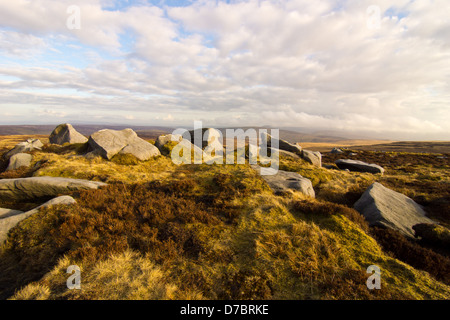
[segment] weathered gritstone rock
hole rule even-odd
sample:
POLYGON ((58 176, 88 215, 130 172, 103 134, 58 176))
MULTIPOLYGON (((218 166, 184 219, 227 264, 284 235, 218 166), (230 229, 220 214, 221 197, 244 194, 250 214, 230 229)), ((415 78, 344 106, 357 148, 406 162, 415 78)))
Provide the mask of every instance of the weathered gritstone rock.
POLYGON ((335 163, 340 169, 347 169, 351 171, 363 172, 374 173, 374 174, 379 173, 383 174, 385 169, 378 165, 374 164, 369 164, 361 161, 348 159, 342 159, 335 161, 335 163))
POLYGON ((406 236, 413 238, 414 234, 413 226, 420 223, 434 224, 435 222, 425 216, 425 213, 421 206, 408 197, 402 194, 389 189, 377 182, 375 182, 367 189, 358 201, 354 204, 354 208, 364 216, 371 226, 378 226, 385 227, 397 230, 406 236))
POLYGON ((0 209, 0 244, 6 240, 9 230, 16 226, 20 222, 25 219, 38 212, 40 208, 49 207, 55 205, 68 205, 76 203, 76 202, 72 197, 68 196, 62 196, 53 199, 36 208, 32 210, 27 212, 23 212, 14 210, 9 210, 11 212, 6 212, 2 214, 2 210, 7 210, 9 209, 0 209))
POLYGON ((321 167, 322 163, 321 162, 322 157, 320 152, 316 151, 304 150, 302 152, 302 159, 303 159, 312 164, 318 167, 321 167))
POLYGON ((45 177, 37 177, 13 179, 4 179, 0 180, 0 199, 5 200, 14 201, 29 200, 50 197, 54 197, 66 193, 79 190, 99 189, 97 188, 108 185, 105 183, 86 180, 55 177, 45 177))
POLYGON ((300 155, 301 155, 302 149, 300 145, 296 144, 288 143, 290 142, 281 139, 277 139, 273 138, 270 134, 266 133, 265 133, 261 135, 263 145, 267 145, 268 147, 272 147, 272 144, 274 144, 274 142, 278 141, 278 149, 294 153, 300 155))
POLYGON ((222 134, 219 130, 212 128, 203 128, 189 131, 191 143, 202 149, 212 146, 217 150, 223 148, 223 138, 222 134), (195 138, 201 137, 201 143, 196 144, 195 138))
POLYGON ((146 141, 138 137, 136 133, 131 129, 125 129, 120 131, 105 129, 97 132, 91 135, 88 141, 89 146, 94 153, 103 157, 104 158, 109 160, 117 154, 131 154, 141 161, 144 161, 161 154, 157 147, 146 141))
POLYGON ((157 138, 155 142, 155 146, 162 152, 162 148, 168 143, 173 141, 176 142, 181 142, 183 139, 184 138, 180 135, 166 134, 168 135, 162 135, 157 138))
POLYGON ((18 144, 12 149, 3 155, 3 158, 6 160, 10 159, 13 155, 20 153, 30 152, 36 150, 40 150, 43 146, 42 142, 40 140, 36 139, 29 139, 24 142, 22 142, 18 144))
POLYGON ((49 138, 50 143, 55 144, 62 145, 66 143, 72 144, 81 143, 85 143, 89 140, 87 138, 75 130, 71 124, 61 124, 54 129, 49 138))
MULTIPOLYGON (((273 175, 263 175, 261 176, 268 184, 271 189, 276 193, 281 192, 285 192, 289 190, 293 190, 298 191, 306 195, 311 197, 315 197, 315 193, 312 184, 310 180, 301 176, 300 174, 293 172, 278 170, 277 174, 273 175)), ((257 168, 254 165, 253 168, 257 168)))
POLYGON ((6 170, 7 171, 14 170, 18 169, 22 167, 29 167, 31 164, 32 158, 33 158, 31 154, 22 153, 18 153, 10 157, 9 164, 6 170))

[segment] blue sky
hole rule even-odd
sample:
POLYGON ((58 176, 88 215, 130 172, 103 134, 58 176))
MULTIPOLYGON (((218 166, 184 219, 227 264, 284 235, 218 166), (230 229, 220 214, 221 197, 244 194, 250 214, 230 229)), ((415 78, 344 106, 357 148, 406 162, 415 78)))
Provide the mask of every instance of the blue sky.
POLYGON ((34 0, 30 2, 0 0, 0 124, 57 124, 62 122, 143 125, 190 126, 197 119, 210 126, 253 126, 270 124, 275 127, 303 127, 318 131, 328 129, 394 139, 448 139, 450 114, 450 21, 442 8, 448 5, 445 0, 351 1, 329 0, 309 1, 305 0, 187 1, 34 0), (81 28, 72 30, 67 27, 67 8, 72 5, 79 7, 81 28), (372 15, 378 10, 367 12, 372 5, 379 9, 380 17, 372 15))

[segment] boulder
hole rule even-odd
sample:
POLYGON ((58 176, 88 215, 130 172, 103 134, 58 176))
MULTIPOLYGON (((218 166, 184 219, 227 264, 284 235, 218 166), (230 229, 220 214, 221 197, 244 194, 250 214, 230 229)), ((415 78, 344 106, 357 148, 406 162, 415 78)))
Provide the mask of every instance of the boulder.
POLYGON ((146 141, 138 137, 136 133, 131 129, 125 129, 120 131, 105 129, 97 132, 91 135, 88 142, 90 148, 94 153, 103 157, 109 160, 117 154, 132 154, 139 160, 144 161, 161 154, 157 147, 146 141))
POLYGON ((293 172, 279 170, 275 175, 263 175, 261 176, 268 184, 271 189, 276 193, 281 192, 285 192, 289 190, 293 190, 298 191, 308 196, 315 197, 315 193, 312 184, 310 180, 301 176, 300 174, 293 172))
POLYGON ((379 173, 383 174, 385 169, 378 165, 374 164, 369 164, 361 161, 348 159, 340 159, 334 162, 340 169, 347 169, 351 171, 364 172, 375 173, 373 174, 379 173))
POLYGON ((50 143, 55 144, 62 145, 66 143, 72 144, 81 143, 85 143, 89 140, 87 138, 75 130, 71 124, 61 124, 54 129, 49 138, 50 143))
POLYGON ((86 180, 44 176, 42 177, 36 177, 12 179, 0 179, 0 200, 17 201, 53 197, 66 193, 79 190, 99 189, 97 188, 108 185, 105 183, 86 180))
POLYGON ((223 137, 222 133, 218 130, 213 128, 201 128, 203 129, 198 129, 189 131, 191 144, 194 144, 202 149, 204 149, 212 145, 213 146, 217 149, 223 148, 223 137), (195 142, 195 137, 201 137, 201 146, 195 142))
MULTIPOLYGON (((30 211, 26 212, 11 210, 10 214, 0 214, 0 238, 0 244, 6 240, 9 230, 16 226, 20 222, 25 219, 38 212, 40 208, 49 207, 55 205, 68 205, 76 203, 76 202, 72 197, 68 196, 62 196, 53 199, 34 209, 30 211)), ((1 211, 6 209, 0 209, 0 213, 1 211)))
MULTIPOLYGON (((281 139, 277 139, 278 143, 278 149, 294 153, 301 155, 302 149, 301 145, 296 144, 288 143, 290 142, 281 139)), ((268 147, 272 147, 273 142, 275 142, 275 138, 274 138, 269 134, 264 132, 261 136, 263 145, 267 144, 268 147)))
POLYGON ((367 189, 358 201, 354 204, 354 208, 364 216, 371 226, 379 226, 397 230, 409 238, 414 238, 414 233, 413 226, 417 224, 424 223, 433 224, 434 222, 425 216, 425 213, 421 206, 408 197, 402 194, 389 189, 376 181, 367 189))
POLYGON ((321 158, 321 153, 317 151, 303 150, 301 155, 302 159, 303 159, 312 164, 316 166, 321 167, 321 162, 322 156, 321 158))
POLYGON ((341 150, 343 149, 337 148, 336 147, 331 150, 331 154, 340 154, 345 153, 341 150))
POLYGON ((9 160, 9 164, 6 170, 7 171, 14 170, 18 169, 22 167, 29 167, 31 164, 32 159, 32 155, 31 154, 23 153, 18 153, 12 156, 11 156, 9 160))
POLYGON ((3 155, 4 160, 8 160, 14 155, 20 153, 30 152, 36 150, 40 150, 43 146, 42 142, 38 139, 29 139, 25 141, 18 144, 12 149, 3 155))
POLYGON ((157 138, 155 142, 155 146, 160 150, 161 153, 163 151, 162 148, 164 146, 168 143, 174 141, 176 142, 177 141, 179 142, 184 138, 180 135, 166 134, 168 135, 162 135, 157 138))

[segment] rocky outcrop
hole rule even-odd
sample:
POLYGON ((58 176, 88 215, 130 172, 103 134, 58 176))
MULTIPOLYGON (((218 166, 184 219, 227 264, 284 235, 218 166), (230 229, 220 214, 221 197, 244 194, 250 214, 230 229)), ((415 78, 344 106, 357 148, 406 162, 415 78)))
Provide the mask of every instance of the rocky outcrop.
POLYGON ((354 204, 354 208, 364 216, 371 226, 379 226, 397 230, 406 236, 413 238, 414 234, 413 226, 422 223, 434 223, 431 219, 427 218, 424 211, 421 206, 408 197, 402 194, 389 189, 379 183, 375 182, 367 189, 358 201, 354 204))
POLYGON ((49 138, 50 143, 55 144, 62 145, 66 143, 72 144, 81 143, 85 143, 89 140, 87 138, 75 130, 71 124, 61 124, 54 129, 49 138))
POLYGON ((36 177, 13 179, 4 179, 0 180, 0 200, 16 201, 55 197, 56 196, 74 191, 81 190, 98 189, 99 187, 106 186, 106 183, 92 181, 86 180, 43 176, 45 177, 36 177))
POLYGON ((265 133, 261 135, 263 146, 267 145, 267 147, 272 147, 273 143, 275 148, 276 144, 276 141, 278 141, 278 149, 294 153, 301 155, 302 149, 300 145, 296 144, 288 143, 290 142, 280 139, 276 139, 269 134, 265 133))
POLYGON ((340 159, 334 162, 340 169, 347 169, 351 171, 362 172, 375 173, 373 174, 379 173, 383 174, 385 169, 380 166, 375 164, 371 164, 356 160, 346 159, 340 159))
POLYGON ((275 193, 284 192, 291 190, 298 191, 302 193, 311 197, 315 197, 315 193, 311 181, 308 179, 303 177, 298 173, 279 170, 276 175, 262 175, 261 177, 267 182, 269 186, 275 193))
POLYGON ((0 209, 0 244, 6 240, 9 230, 16 226, 18 223, 36 213, 39 212, 39 209, 56 205, 68 205, 76 203, 76 202, 72 197, 68 196, 62 196, 53 199, 36 208, 32 210, 27 212, 23 212, 14 210, 4 209, 0 209), (3 212, 8 211, 10 212, 3 212))
POLYGON ((22 142, 18 144, 12 149, 3 155, 3 159, 8 160, 14 155, 21 153, 30 152, 36 150, 40 150, 43 146, 42 142, 40 140, 36 139, 29 139, 24 142, 22 142))
POLYGON ((88 141, 89 146, 92 152, 109 160, 117 154, 130 154, 134 156, 139 160, 144 161, 161 154, 157 147, 138 137, 136 133, 131 129, 125 129, 120 131, 105 129, 97 132, 91 135, 88 141))
POLYGON ((321 162, 322 157, 320 152, 316 151, 304 150, 303 149, 301 157, 306 161, 316 166, 321 167, 322 163, 321 162))
POLYGON ((23 153, 18 153, 12 156, 11 156, 9 160, 9 164, 6 170, 7 171, 14 170, 18 169, 22 167, 29 167, 31 164, 32 158, 33 158, 31 154, 23 153))
MULTIPOLYGON (((308 150, 303 150, 299 144, 293 144, 281 139, 276 139, 278 142, 278 149, 284 151, 290 152, 292 154, 283 154, 286 156, 293 154, 296 154, 306 161, 316 166, 321 167, 321 154, 322 153, 308 150)), ((275 147, 273 146, 275 139, 269 134, 265 133, 261 135, 263 145, 267 145, 269 147, 275 147)))

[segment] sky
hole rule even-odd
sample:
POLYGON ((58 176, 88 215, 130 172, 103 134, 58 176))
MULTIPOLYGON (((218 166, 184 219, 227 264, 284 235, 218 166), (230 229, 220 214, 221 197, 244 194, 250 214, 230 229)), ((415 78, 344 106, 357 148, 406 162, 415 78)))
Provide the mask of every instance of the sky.
POLYGON ((135 0, 126 1, 104 0, 0 0, 0 124, 116 124, 179 127, 192 127, 195 120, 211 127, 241 127, 269 125, 275 128, 294 127, 320 131, 333 130, 382 138, 408 140, 450 140, 450 5, 448 0, 354 0, 278 0, 216 1, 135 0))

